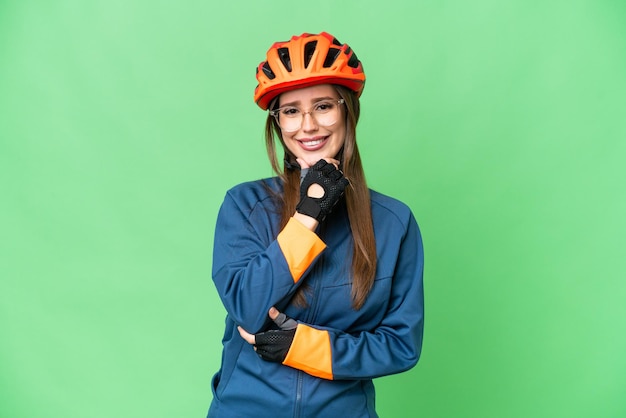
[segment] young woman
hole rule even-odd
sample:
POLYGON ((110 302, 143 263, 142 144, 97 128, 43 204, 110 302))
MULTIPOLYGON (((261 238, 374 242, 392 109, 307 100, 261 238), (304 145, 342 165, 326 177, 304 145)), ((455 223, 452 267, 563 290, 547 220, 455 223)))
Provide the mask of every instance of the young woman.
POLYGON ((416 365, 421 351, 423 328, 423 250, 418 226, 408 206, 367 188, 356 139, 356 127, 360 111, 359 100, 365 81, 362 65, 351 48, 327 33, 294 35, 289 41, 274 43, 257 70, 256 104, 269 112, 266 125, 266 144, 269 158, 277 177, 237 185, 228 192, 218 215, 214 244, 213 279, 227 313, 221 368, 212 380, 213 398, 208 417, 376 417, 373 378, 405 371, 416 365), (281 163, 277 156, 277 142, 282 147, 281 163))

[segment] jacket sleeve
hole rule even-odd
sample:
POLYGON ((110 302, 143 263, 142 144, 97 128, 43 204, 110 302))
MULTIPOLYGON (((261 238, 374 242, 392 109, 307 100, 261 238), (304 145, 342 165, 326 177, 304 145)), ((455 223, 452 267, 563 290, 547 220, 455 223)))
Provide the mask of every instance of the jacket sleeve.
POLYGON ((335 329, 299 324, 292 344, 283 364, 299 369, 317 377, 334 380, 347 379, 369 379, 401 372, 412 368, 418 361, 422 346, 424 315, 423 276, 423 251, 421 239, 416 222, 412 217, 402 244, 393 280, 389 306, 385 316, 379 325, 374 329, 354 335, 335 329))
POLYGON ((292 218, 275 239, 271 238, 270 216, 266 210, 255 210, 259 206, 233 197, 229 191, 219 211, 215 233, 213 256, 213 281, 224 306, 230 317, 248 332, 256 333, 263 329, 268 320, 267 312, 271 306, 279 306, 295 292, 302 277, 326 246, 317 235, 292 218), (261 217, 251 222, 250 216, 261 217))

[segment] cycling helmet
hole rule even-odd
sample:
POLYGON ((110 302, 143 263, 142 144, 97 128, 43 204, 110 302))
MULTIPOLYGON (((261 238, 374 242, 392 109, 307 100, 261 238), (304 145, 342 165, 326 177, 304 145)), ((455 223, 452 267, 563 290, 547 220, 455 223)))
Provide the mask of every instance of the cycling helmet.
POLYGON ((318 34, 311 34, 305 33, 300 36, 294 36, 288 41, 274 43, 267 52, 266 61, 261 62, 257 68, 256 75, 258 82, 254 95, 254 100, 265 111, 273 99, 282 93, 289 90, 321 84, 337 84, 342 85, 354 91, 359 97, 364 87, 365 77, 362 65, 355 54, 347 44, 342 44, 333 36, 325 32, 318 34))

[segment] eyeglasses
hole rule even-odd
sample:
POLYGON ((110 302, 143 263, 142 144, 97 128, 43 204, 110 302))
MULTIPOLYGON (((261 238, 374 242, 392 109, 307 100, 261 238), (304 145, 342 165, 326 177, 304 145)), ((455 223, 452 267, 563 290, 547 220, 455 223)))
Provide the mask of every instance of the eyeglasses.
POLYGON ((305 114, 311 115, 315 120, 317 124, 326 127, 331 126, 337 122, 340 116, 339 105, 344 104, 345 99, 329 99, 316 102, 309 111, 305 111, 295 106, 284 106, 269 112, 276 120, 282 130, 288 132, 294 132, 301 129, 305 114))

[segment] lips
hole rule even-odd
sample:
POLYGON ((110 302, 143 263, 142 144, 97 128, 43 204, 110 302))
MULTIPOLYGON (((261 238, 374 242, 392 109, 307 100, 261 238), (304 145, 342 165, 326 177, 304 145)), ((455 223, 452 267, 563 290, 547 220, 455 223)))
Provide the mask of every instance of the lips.
POLYGON ((318 137, 302 139, 297 140, 301 147, 305 150, 310 151, 314 151, 319 149, 323 147, 327 140, 329 136, 318 136, 318 137))

